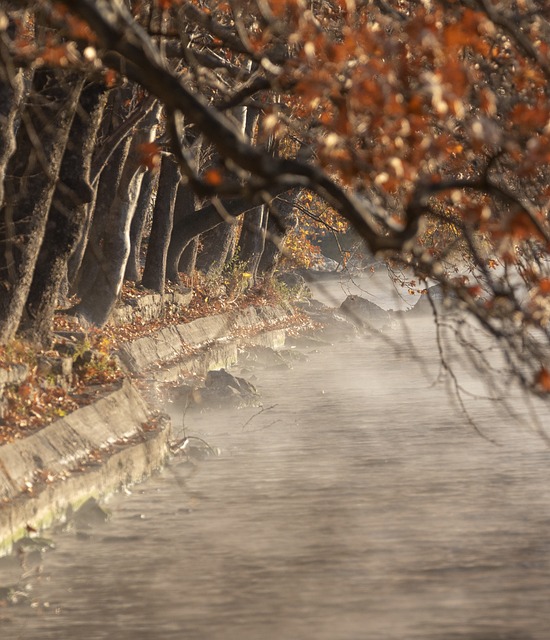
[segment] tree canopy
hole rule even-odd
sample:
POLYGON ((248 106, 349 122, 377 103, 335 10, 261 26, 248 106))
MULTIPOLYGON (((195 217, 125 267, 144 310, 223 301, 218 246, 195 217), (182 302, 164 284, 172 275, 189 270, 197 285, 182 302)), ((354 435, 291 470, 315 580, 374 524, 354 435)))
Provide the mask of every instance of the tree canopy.
POLYGON ((172 194, 154 205, 155 266, 161 276, 176 277, 184 255, 199 234, 218 233, 213 244, 217 247, 237 241, 221 223, 244 218, 243 229, 256 229, 256 240, 240 240, 257 268, 268 236, 278 247, 292 216, 306 214, 309 201, 320 202, 356 230, 374 256, 406 270, 409 288, 420 289, 435 281, 482 327, 501 342, 509 366, 525 387, 542 394, 550 391, 550 291, 548 202, 550 197, 550 9, 544 0, 141 0, 43 0, 39 3, 20 2, 0 11, 0 188, 2 235, 0 322, 3 341, 24 325, 43 332, 64 282, 80 291, 80 311, 101 325, 110 311, 95 317, 91 310, 110 289, 117 296, 131 255, 142 240, 138 214, 152 204, 152 192, 172 194))

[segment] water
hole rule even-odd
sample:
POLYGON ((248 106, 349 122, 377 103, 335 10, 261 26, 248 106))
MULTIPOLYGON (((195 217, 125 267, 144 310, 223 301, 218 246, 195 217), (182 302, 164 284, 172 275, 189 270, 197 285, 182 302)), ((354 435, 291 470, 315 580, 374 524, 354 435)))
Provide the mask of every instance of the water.
MULTIPOLYGON (((263 396, 264 409, 186 415, 187 430, 221 449, 221 455, 192 466, 180 461, 129 495, 111 499, 112 520, 80 533, 70 532, 55 535, 57 550, 47 553, 27 581, 32 587, 28 599, 18 606, 0 609, 1 638, 28 640, 180 640, 303 640, 437 640, 547 639, 550 623, 550 451, 536 431, 529 408, 518 396, 510 402, 523 418, 518 422, 508 415, 504 405, 479 398, 464 399, 482 438, 441 384, 435 384, 439 360, 429 323, 418 323, 407 331, 398 326, 391 334, 396 350, 378 337, 305 352, 310 359, 287 370, 258 371, 256 383, 263 396)), ((478 387, 466 364, 456 363, 465 386, 478 387)), ((542 422, 547 408, 537 407, 542 422)))

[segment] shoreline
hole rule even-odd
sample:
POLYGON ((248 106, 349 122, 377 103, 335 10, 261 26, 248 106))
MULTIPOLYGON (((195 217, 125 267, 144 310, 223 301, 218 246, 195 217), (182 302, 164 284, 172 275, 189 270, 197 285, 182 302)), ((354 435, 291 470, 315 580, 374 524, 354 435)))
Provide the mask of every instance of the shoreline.
POLYGON ((193 376, 204 376, 208 370, 229 367, 237 362, 238 350, 251 345, 282 349, 288 331, 304 329, 304 318, 291 306, 251 306, 242 309, 198 318, 188 323, 168 325, 149 335, 123 343, 116 354, 121 363, 123 377, 91 403, 78 409, 25 437, 0 446, 0 557, 11 552, 16 542, 33 532, 40 532, 66 520, 90 498, 101 500, 126 487, 143 481, 163 468, 171 455, 170 446, 173 439, 172 426, 159 401, 157 387, 193 376))

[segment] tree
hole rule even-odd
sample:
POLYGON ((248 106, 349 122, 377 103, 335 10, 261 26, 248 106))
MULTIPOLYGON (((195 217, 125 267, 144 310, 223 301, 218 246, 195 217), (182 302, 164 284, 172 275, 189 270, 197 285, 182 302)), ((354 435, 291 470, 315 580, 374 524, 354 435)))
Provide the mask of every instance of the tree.
POLYGON ((61 287, 67 276, 67 266, 70 256, 83 232, 88 207, 94 198, 94 192, 90 184, 91 151, 94 147, 106 100, 106 87, 101 83, 89 83, 83 90, 80 97, 79 108, 75 114, 61 165, 59 177, 50 207, 44 236, 38 257, 26 303, 28 319, 24 326, 42 340, 46 340, 50 332, 55 310, 59 302, 61 287))
POLYGON ((550 275, 547 260, 550 243, 547 209, 549 176, 550 98, 550 10, 544 0, 500 0, 364 2, 281 0, 226 3, 174 1, 129 3, 68 0, 47 12, 48 38, 25 50, 14 36, 8 45, 13 60, 64 60, 63 73, 102 73, 110 81, 114 75, 139 87, 162 104, 166 133, 162 140, 179 164, 183 179, 204 202, 181 223, 175 223, 168 255, 168 275, 174 279, 183 249, 199 234, 256 207, 267 205, 277 195, 295 188, 310 190, 356 229, 372 254, 409 270, 416 287, 424 288, 428 279, 439 282, 482 327, 501 341, 510 369, 527 388, 542 393, 550 391, 550 365, 548 361, 550 275), (231 110, 248 107, 260 110, 257 140, 243 134, 231 117, 231 110), (191 144, 198 136, 214 147, 220 166, 203 172, 196 164, 191 144), (270 153, 267 142, 274 139, 283 143, 278 153, 270 153), (448 265, 461 264, 460 278, 448 265))
POLYGON ((0 300, 0 340, 5 341, 13 337, 19 325, 31 285, 40 249, 46 229, 46 225, 69 132, 84 81, 83 77, 67 77, 61 81, 48 70, 39 70, 34 73, 33 81, 34 103, 27 107, 18 130, 16 141, 16 150, 7 167, 4 185, 4 199, 0 213, 3 224, 0 235, 3 248, 1 267, 4 277, 4 294, 0 300), (37 135, 38 130, 41 134, 38 144, 37 135))
POLYGON ((142 278, 142 286, 160 293, 164 292, 166 268, 166 257, 173 224, 173 216, 179 180, 178 166, 171 156, 164 156, 161 165, 157 196, 153 213, 152 225, 144 270, 142 278))

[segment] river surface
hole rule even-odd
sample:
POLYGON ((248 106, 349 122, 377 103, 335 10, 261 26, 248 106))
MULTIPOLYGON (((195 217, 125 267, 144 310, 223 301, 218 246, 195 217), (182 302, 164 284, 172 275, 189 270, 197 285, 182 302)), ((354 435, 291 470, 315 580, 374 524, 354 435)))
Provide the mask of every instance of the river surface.
MULTIPOLYGON (((0 638, 7 640, 492 640, 548 640, 550 633, 550 450, 537 430, 549 424, 547 407, 531 405, 513 392, 500 402, 473 395, 463 398, 469 419, 442 381, 433 328, 429 321, 418 320, 411 326, 398 325, 384 338, 376 336, 319 348, 302 347, 308 361, 296 360, 292 368, 256 370, 255 383, 262 395, 263 408, 185 415, 186 434, 203 438, 221 454, 191 465, 178 459, 160 475, 109 502, 112 519, 79 532, 69 531, 53 535, 56 546, 29 572, 27 598, 19 605, 0 609, 0 638)), ((456 365, 465 388, 480 391, 475 376, 457 358, 456 365)), ((174 413, 174 423, 180 428, 183 416, 174 413)))

